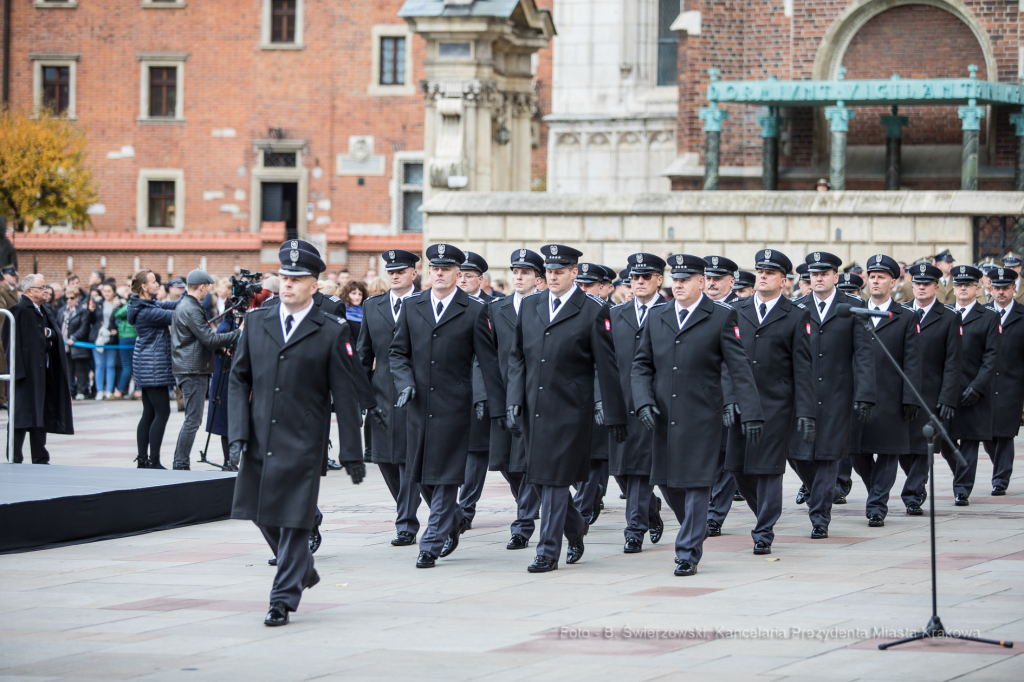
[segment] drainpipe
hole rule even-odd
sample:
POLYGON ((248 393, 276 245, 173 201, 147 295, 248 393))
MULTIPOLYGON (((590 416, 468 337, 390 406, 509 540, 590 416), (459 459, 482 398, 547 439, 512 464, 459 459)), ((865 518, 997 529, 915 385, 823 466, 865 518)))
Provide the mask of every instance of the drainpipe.
POLYGON ((11 0, 4 0, 3 60, 2 89, 2 104, 6 106, 9 102, 10 42, 10 30, 11 0))

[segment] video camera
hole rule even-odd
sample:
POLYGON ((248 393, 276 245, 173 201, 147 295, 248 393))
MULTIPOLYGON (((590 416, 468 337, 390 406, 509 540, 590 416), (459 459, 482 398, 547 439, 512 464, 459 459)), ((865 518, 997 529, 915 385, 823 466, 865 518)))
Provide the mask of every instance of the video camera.
POLYGON ((252 304, 253 298, 264 289, 258 281, 262 276, 260 272, 253 273, 246 269, 241 269, 239 275, 230 277, 231 289, 231 295, 227 306, 232 308, 236 318, 242 317, 252 304))

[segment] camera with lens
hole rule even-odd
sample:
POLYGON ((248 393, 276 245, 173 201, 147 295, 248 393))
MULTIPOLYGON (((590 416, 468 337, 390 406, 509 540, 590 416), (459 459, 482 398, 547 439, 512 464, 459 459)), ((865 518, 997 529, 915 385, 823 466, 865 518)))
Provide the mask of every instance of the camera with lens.
POLYGON ((245 312, 251 307, 253 299, 256 295, 262 292, 263 288, 259 281, 263 274, 258 272, 253 273, 246 269, 241 269, 239 275, 230 277, 231 295, 228 306, 232 308, 236 317, 244 316, 245 312))

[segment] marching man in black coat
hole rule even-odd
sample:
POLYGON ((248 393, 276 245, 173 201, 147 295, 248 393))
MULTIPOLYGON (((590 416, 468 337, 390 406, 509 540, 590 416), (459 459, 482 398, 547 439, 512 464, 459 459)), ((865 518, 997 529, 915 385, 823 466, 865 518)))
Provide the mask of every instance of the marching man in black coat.
POLYGON ((1012 472, 1014 455, 1013 441, 1019 431, 1022 411, 1024 407, 1024 305, 1015 301, 1017 273, 1009 268, 999 268, 990 274, 994 300, 987 306, 999 314, 1002 336, 995 382, 993 420, 993 438, 983 444, 993 464, 992 496, 1005 496, 1012 472))
POLYGON ((722 386, 723 368, 727 368, 740 405, 743 439, 753 446, 760 439, 764 423, 752 369, 741 343, 741 334, 736 311, 726 304, 713 301, 703 294, 705 261, 697 256, 682 254, 669 256, 674 302, 652 310, 632 365, 632 395, 641 423, 655 435, 650 481, 659 486, 681 525, 675 543, 676 576, 694 575, 702 555, 709 499, 718 467, 724 399, 722 386))
POLYGON ((407 410, 393 409, 398 397, 390 366, 390 347, 403 306, 413 294, 413 281, 416 275, 415 264, 420 260, 419 256, 405 250, 393 249, 382 253, 390 286, 390 292, 368 298, 363 305, 363 319, 357 345, 362 369, 369 378, 378 404, 386 415, 387 428, 378 422, 371 422, 370 450, 372 462, 376 463, 397 506, 396 535, 391 544, 395 546, 407 546, 415 543, 420 524, 416 514, 421 500, 419 485, 410 479, 406 466, 407 410))
POLYGON ((353 371, 354 351, 346 321, 324 312, 312 302, 318 275, 327 268, 317 253, 308 243, 294 240, 281 247, 280 304, 250 312, 237 346, 229 381, 229 436, 231 461, 239 466, 231 518, 251 520, 259 527, 277 559, 277 570, 270 596, 270 608, 264 623, 269 626, 286 625, 289 612, 297 610, 302 592, 320 582, 309 546, 326 447, 324 441, 332 404, 338 425, 339 459, 357 485, 366 474, 361 452, 360 423, 353 371))
MULTIPOLYGON (((863 425, 859 445, 851 458, 853 467, 862 478, 868 491, 865 514, 871 527, 882 527, 888 511, 888 499, 897 474, 899 455, 911 454, 910 425, 917 415, 920 406, 910 387, 894 372, 880 344, 873 341, 876 403, 869 420, 863 425)), ((921 359, 916 316, 897 304, 890 294, 900 277, 900 265, 889 256, 879 254, 869 259, 867 269, 870 297, 867 304, 869 310, 891 313, 889 318, 872 318, 870 322, 882 344, 899 364, 914 387, 921 386, 921 359)))
POLYGON ((725 404, 724 422, 731 428, 727 448, 726 469, 732 472, 738 487, 757 519, 752 534, 754 554, 770 554, 774 535, 774 525, 781 515, 783 477, 795 423, 801 436, 809 445, 815 438, 814 394, 810 350, 810 312, 804 305, 791 302, 782 294, 793 265, 788 257, 777 250, 765 249, 755 254, 756 281, 755 295, 735 304, 738 315, 738 333, 751 362, 764 422, 764 432, 759 442, 751 444, 738 427, 745 417, 740 399, 745 388, 730 378, 724 382, 725 404))
POLYGON ((433 244, 424 251, 429 263, 429 288, 409 298, 398 320, 398 328, 390 348, 391 370, 398 396, 395 408, 408 410, 407 456, 406 466, 412 480, 419 483, 423 498, 430 508, 428 525, 420 540, 417 568, 432 568, 444 549, 448 555, 457 548, 461 514, 456 497, 465 478, 472 410, 472 380, 474 355, 482 372, 491 414, 502 415, 505 399, 487 307, 481 299, 470 296, 457 287, 459 267, 467 259, 462 251, 449 244, 433 244), (450 535, 455 539, 445 546, 450 535))
POLYGON ((633 299, 611 309, 611 325, 620 380, 629 412, 628 421, 629 433, 625 442, 612 444, 610 455, 610 473, 625 480, 626 496, 624 553, 637 553, 642 551, 643 537, 649 530, 652 543, 657 544, 665 527, 660 515, 661 501, 653 492, 654 488, 650 480, 654 447, 654 433, 642 427, 632 395, 632 366, 645 326, 665 304, 658 293, 662 285, 666 262, 655 254, 637 253, 629 256, 628 263, 633 299))
POLYGON ((615 442, 623 442, 627 433, 625 405, 615 361, 608 304, 583 292, 574 283, 580 251, 554 243, 541 248, 547 272, 548 293, 524 298, 509 364, 507 420, 514 437, 526 438, 527 466, 526 483, 539 486, 542 503, 540 538, 534 563, 527 569, 531 572, 545 572, 557 569, 563 533, 569 541, 567 563, 577 563, 584 553, 583 537, 588 526, 570 499, 569 486, 587 478, 590 464, 591 434, 595 412, 594 373, 600 385, 604 419, 615 442))
POLYGON ((813 375, 816 437, 810 445, 795 433, 790 443, 790 463, 806 488, 812 539, 827 539, 840 459, 847 458, 853 417, 865 422, 870 418, 875 401, 875 368, 870 336, 858 319, 837 316, 837 307, 842 304, 864 308, 863 299, 837 291, 836 286, 841 259, 831 253, 815 252, 804 258, 812 293, 797 299, 795 303, 804 305, 810 312, 811 333, 810 340, 813 375))
MULTIPOLYGON (((917 317, 921 358, 921 382, 919 390, 928 407, 942 418, 948 430, 959 396, 961 353, 960 321, 958 315, 939 301, 937 297, 942 271, 928 262, 917 262, 910 269, 914 300, 903 304, 904 308, 914 313, 917 317)), ((901 495, 909 515, 919 516, 923 514, 921 505, 925 502, 929 470, 929 453, 933 444, 923 435, 923 427, 930 421, 927 413, 922 409, 908 427, 912 454, 900 455, 899 463, 907 477, 901 495)))
POLYGON ((1002 338, 999 314, 977 302, 977 295, 982 272, 975 267, 960 265, 952 268, 953 287, 956 298, 954 309, 960 315, 962 340, 961 393, 952 422, 951 438, 959 442, 959 448, 966 462, 966 466, 957 463, 946 445, 942 445, 942 453, 954 473, 953 492, 956 506, 967 506, 975 481, 979 443, 993 438, 993 410, 996 399, 994 392, 997 368, 1002 338))
MULTIPOLYGON (((517 505, 516 520, 510 525, 511 537, 505 548, 512 550, 527 548, 535 529, 535 517, 540 507, 540 496, 535 486, 524 483, 527 464, 525 439, 512 437, 511 433, 501 422, 495 422, 491 428, 489 469, 499 471, 508 482, 517 505)), ((538 281, 543 279, 545 273, 543 256, 533 251, 523 248, 511 252, 511 265, 513 294, 503 298, 495 299, 489 304, 490 314, 497 346, 499 366, 504 386, 508 383, 509 360, 515 339, 517 321, 525 298, 535 293, 538 281)))

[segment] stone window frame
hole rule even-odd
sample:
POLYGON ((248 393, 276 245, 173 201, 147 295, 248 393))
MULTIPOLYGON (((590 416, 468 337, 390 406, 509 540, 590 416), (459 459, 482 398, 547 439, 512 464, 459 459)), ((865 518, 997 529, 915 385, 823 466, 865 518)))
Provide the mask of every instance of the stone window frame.
POLYGON ((306 206, 309 200, 309 170, 303 165, 307 144, 305 140, 291 139, 259 139, 253 141, 253 150, 256 155, 256 167, 251 171, 250 200, 250 233, 259 234, 261 230, 262 198, 262 182, 293 182, 297 184, 296 229, 300 238, 306 239, 308 224, 306 206), (264 154, 268 150, 274 152, 295 152, 297 164, 293 167, 265 167, 263 162, 264 154))
POLYGON ((371 62, 370 81, 367 91, 369 95, 384 96, 412 96, 416 94, 416 88, 413 77, 412 41, 413 35, 406 24, 379 24, 371 27, 371 62), (381 38, 388 37, 405 37, 405 83, 400 85, 386 85, 380 84, 381 47, 381 38))
POLYGON ((52 0, 33 0, 33 7, 37 9, 74 9, 78 7, 78 0, 66 0, 65 2, 61 2, 52 0))
POLYGON ((261 17, 261 35, 259 47, 262 50, 305 50, 304 35, 304 18, 305 0, 296 0, 295 24, 294 42, 288 43, 272 42, 272 10, 273 0, 262 0, 261 17))
POLYGON ((183 9, 188 6, 186 0, 141 0, 141 9, 183 9))
POLYGON ((152 168, 144 168, 139 170, 137 182, 136 226, 139 233, 171 234, 180 233, 184 231, 185 209, 185 181, 183 169, 152 168), (175 185, 175 223, 173 227, 153 227, 148 224, 149 208, 149 181, 173 181, 175 185))
POLYGON ((409 185, 404 182, 405 166, 412 164, 419 164, 424 166, 424 184, 419 186, 421 193, 426 193, 426 169, 425 152, 421 150, 395 151, 392 166, 392 223, 393 229, 397 234, 416 233, 405 230, 404 219, 404 196, 405 192, 416 189, 417 185, 409 185))
POLYGON ((33 63, 33 111, 36 116, 42 107, 43 93, 43 68, 47 66, 69 67, 69 91, 68 106, 62 116, 70 120, 77 120, 77 80, 76 72, 80 54, 33 53, 28 55, 33 63))
POLYGON ((184 113, 184 66, 190 54, 182 53, 138 53, 137 58, 140 63, 140 107, 137 122, 143 124, 184 124, 186 120, 184 113), (153 117, 149 115, 150 85, 150 71, 151 67, 164 68, 176 67, 176 90, 175 117, 153 117))

